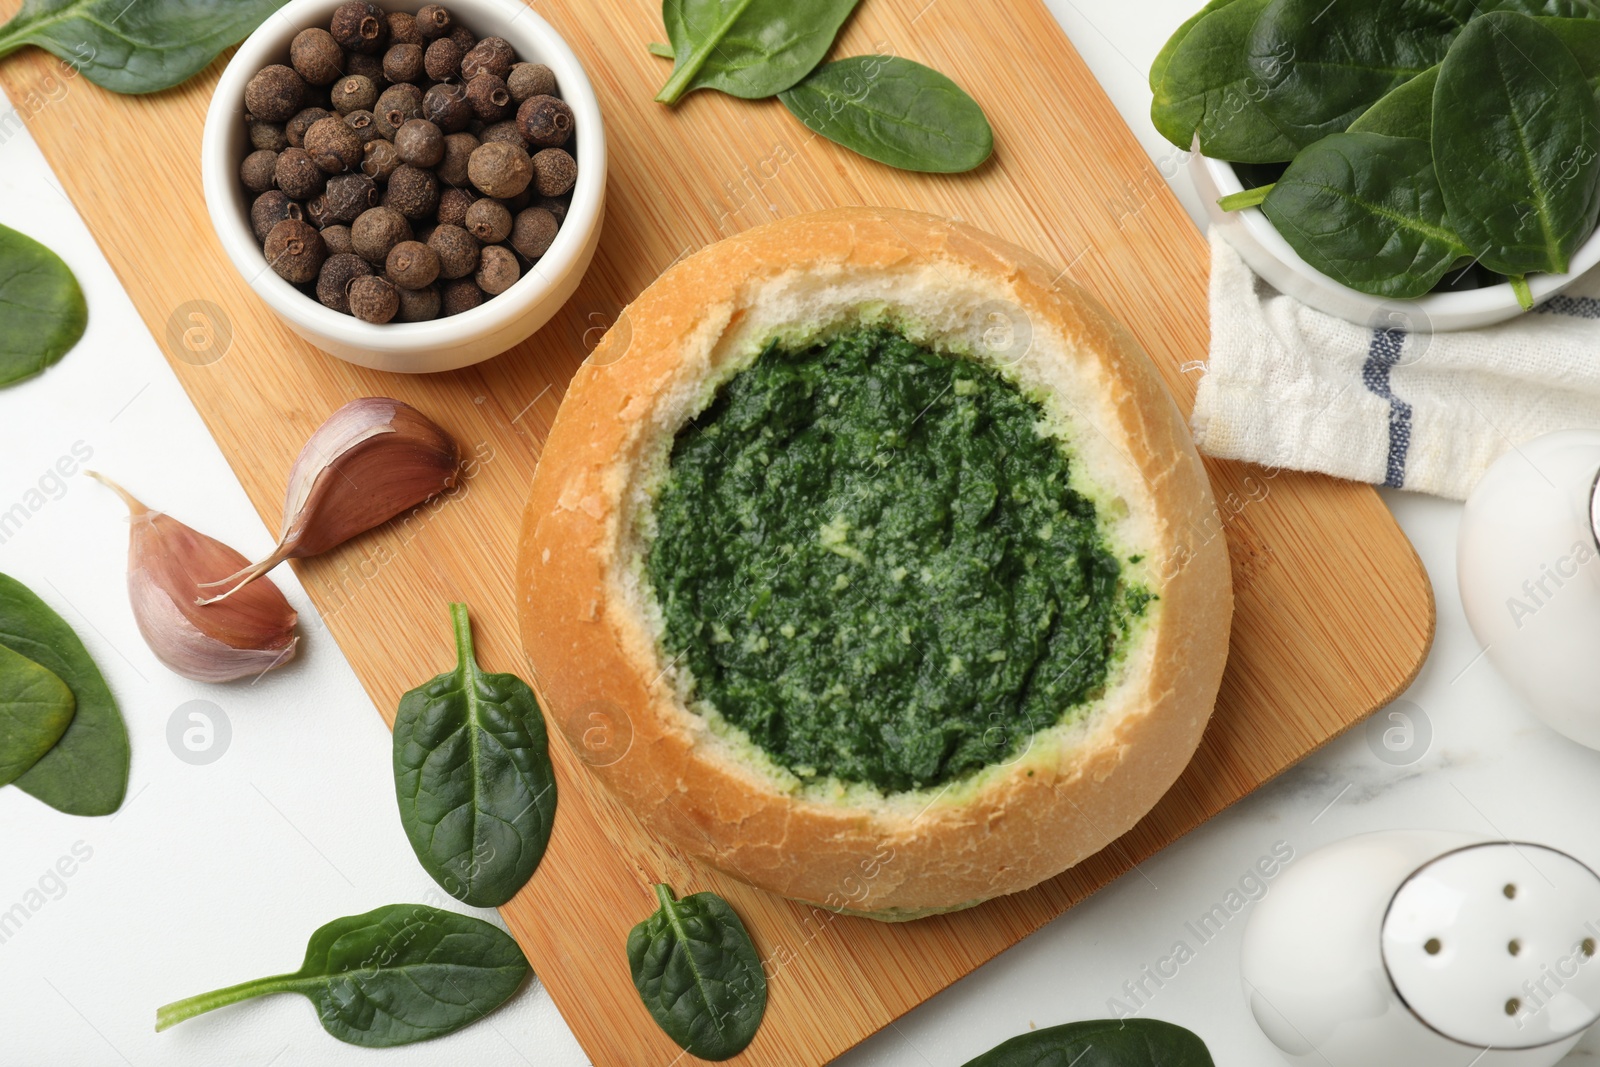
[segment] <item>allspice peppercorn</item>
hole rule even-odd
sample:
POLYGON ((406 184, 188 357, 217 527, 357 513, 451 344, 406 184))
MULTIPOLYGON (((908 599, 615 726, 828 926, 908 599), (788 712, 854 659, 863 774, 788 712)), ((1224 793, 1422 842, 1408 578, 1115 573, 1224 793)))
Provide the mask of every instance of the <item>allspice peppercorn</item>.
POLYGON ((515 102, 519 105, 531 97, 545 95, 554 95, 556 91, 556 81, 552 70, 544 64, 523 62, 514 64, 506 78, 508 88, 515 102))
POLYGON ((256 150, 245 157, 240 166, 240 181, 250 191, 259 194, 276 188, 275 168, 277 152, 270 150, 256 150))
POLYGON ((304 284, 315 280, 326 257, 325 247, 320 236, 314 227, 302 220, 285 219, 274 226, 267 236, 264 246, 264 254, 270 266, 281 277, 294 284, 304 284))
POLYGON ((390 141, 379 139, 364 146, 363 161, 361 165, 363 173, 378 183, 385 183, 401 163, 397 152, 390 141))
POLYGON ((445 81, 459 78, 462 54, 455 42, 448 37, 442 37, 428 44, 424 56, 424 68, 427 76, 435 81, 445 81))
POLYGON ((534 177, 534 167, 526 151, 516 146, 502 142, 492 142, 482 145, 471 154, 468 166, 469 179, 484 195, 492 197, 513 197, 523 192, 534 177))
POLYGON ((390 252, 385 263, 386 275, 394 284, 405 289, 419 289, 432 284, 439 277, 440 259, 435 250, 426 244, 414 240, 399 243, 390 252))
POLYGON ((333 224, 320 229, 320 234, 330 258, 340 254, 353 254, 354 250, 349 225, 333 224))
POLYGON ((358 256, 346 253, 329 255, 322 266, 316 284, 316 296, 324 306, 349 315, 350 309, 348 290, 355 278, 370 276, 374 273, 372 266, 358 256))
POLYGON ((444 156, 444 136, 436 125, 424 119, 411 119, 401 126, 394 137, 394 146, 402 162, 414 167, 424 168, 436 166, 444 156))
POLYGON ((452 18, 447 9, 438 4, 427 4, 418 10, 415 16, 415 23, 418 31, 423 38, 430 41, 447 36, 454 28, 452 18))
POLYGON ((452 29, 449 36, 463 56, 473 48, 476 43, 476 39, 472 33, 467 27, 457 24, 452 29))
POLYGON ((441 311, 444 316, 451 316, 465 312, 481 305, 487 297, 473 279, 463 278, 445 283, 441 286, 441 311))
POLYGON ((424 220, 436 212, 439 193, 438 181, 432 172, 402 163, 391 175, 387 183, 384 204, 394 208, 410 220, 424 220))
POLYGON ((422 117, 423 92, 415 84, 392 85, 382 93, 375 104, 373 110, 381 135, 392 140, 401 125, 410 120, 422 117))
POLYGON ((515 120, 511 119, 487 125, 483 131, 480 138, 483 143, 498 141, 515 145, 527 150, 528 146, 515 120))
POLYGON ((339 116, 331 116, 315 122, 306 132, 304 139, 304 149, 321 170, 329 174, 341 174, 358 166, 362 160, 364 146, 356 132, 339 116))
POLYGON ((392 283, 375 275, 356 277, 349 285, 348 301, 351 314, 365 322, 380 324, 391 321, 398 311, 399 305, 398 291, 392 283))
POLYGON ((335 83, 331 90, 330 97, 335 110, 342 115, 357 110, 371 110, 376 104, 378 93, 373 81, 367 76, 356 74, 341 79, 335 83))
POLYGON ((439 276, 444 279, 451 280, 467 277, 476 271, 480 256, 480 245, 463 227, 449 224, 439 224, 428 238, 427 243, 437 254, 439 259, 439 276))
POLYGON ((328 219, 328 207, 326 194, 318 194, 304 205, 304 216, 306 221, 310 223, 320 231, 325 226, 330 224, 332 220, 328 219))
POLYGON ((370 80, 379 92, 383 88, 382 55, 369 55, 352 52, 346 54, 346 76, 361 76, 370 80))
POLYGON ((279 189, 295 200, 307 200, 321 192, 326 176, 304 149, 291 147, 278 154, 274 168, 275 181, 279 189))
POLYGON ((513 252, 500 245, 493 245, 482 249, 479 267, 475 275, 475 281, 481 290, 491 296, 498 295, 511 287, 521 276, 520 266, 513 252))
POLYGON ((487 36, 478 41, 462 58, 460 64, 460 73, 463 79, 469 82, 481 74, 488 74, 504 79, 509 73, 515 59, 514 48, 504 39, 497 36, 487 36))
POLYGON ((383 75, 389 81, 395 83, 404 83, 416 81, 424 75, 423 48, 420 44, 391 44, 383 58, 383 75))
POLYGON ((398 293, 399 299, 399 308, 394 321, 407 322, 429 321, 438 317, 442 306, 441 296, 437 286, 432 285, 417 289, 400 289, 398 293))
POLYGON ((245 91, 245 109, 255 120, 269 122, 285 122, 300 110, 306 87, 305 82, 298 73, 289 66, 274 64, 263 68, 248 81, 245 91))
POLYGON ((491 199, 483 199, 475 202, 467 209, 464 225, 474 238, 485 244, 497 244, 505 240, 510 235, 513 222, 511 213, 501 202, 491 199))
POLYGON ((383 12, 375 5, 364 0, 350 0, 337 8, 332 17, 329 28, 331 35, 342 48, 362 54, 377 54, 382 52, 387 41, 388 23, 383 12))
POLYGON ((412 238, 412 232, 408 220, 392 207, 380 206, 364 211, 351 226, 351 235, 354 251, 364 259, 376 265, 384 264, 389 253, 396 244, 412 238))
POLYGON ((382 137, 381 133, 377 127, 374 114, 368 110, 356 110, 344 115, 344 121, 356 134, 360 142, 363 146, 382 137))
POLYGON ((575 186, 578 170, 576 160, 562 148, 547 148, 539 151, 532 157, 533 185, 538 195, 546 197, 560 196, 570 191, 575 186))
POLYGON ((303 211, 300 204, 290 199, 288 195, 280 190, 274 189, 262 194, 253 201, 250 214, 253 233, 259 242, 264 242, 276 224, 287 219, 299 220, 303 218, 303 211))
POLYGON ((573 130, 574 118, 571 108, 562 100, 554 96, 542 95, 529 98, 520 105, 517 116, 519 130, 530 145, 541 147, 559 147, 567 143, 573 130))
POLYGON ((546 253, 559 232, 559 222, 549 210, 539 207, 531 207, 517 214, 510 234, 509 243, 519 253, 531 261, 536 261, 546 253))
POLYGON ((558 197, 540 197, 534 206, 542 208, 550 212, 558 224, 565 222, 570 203, 570 194, 558 197))
POLYGON ((416 24, 415 18, 410 12, 388 12, 386 16, 388 31, 388 40, 391 47, 397 44, 413 44, 424 47, 426 42, 416 24))
POLYGON ((329 179, 324 196, 327 203, 327 223, 351 223, 367 210, 378 205, 380 198, 375 182, 368 176, 359 173, 341 175, 329 179))
POLYGON ((345 67, 344 52, 329 32, 319 27, 312 27, 301 31, 293 40, 290 47, 290 64, 308 84, 316 86, 329 86, 340 77, 345 67))
POLYGON ((454 83, 440 83, 429 88, 423 98, 423 117, 434 123, 445 133, 455 133, 464 130, 473 116, 471 106, 466 97, 465 89, 462 85, 454 83))
POLYGON ((285 133, 290 146, 298 148, 304 147, 304 135, 313 124, 334 114, 326 109, 317 107, 309 107, 302 109, 285 124, 285 133))
POLYGON ((466 88, 468 101, 477 117, 487 123, 501 122, 511 114, 513 105, 510 94, 503 79, 492 74, 480 73, 468 82, 466 88))
POLYGON ((466 212, 477 199, 476 195, 470 191, 462 188, 450 187, 442 190, 438 210, 437 223, 464 227, 466 219, 466 212))
POLYGON ((247 121, 248 137, 253 150, 261 150, 280 151, 289 146, 283 124, 252 121, 247 121))
POLYGON ((436 173, 441 181, 451 186, 464 187, 469 184, 468 165, 472 153, 478 148, 480 143, 477 137, 465 132, 459 132, 445 136, 443 155, 436 168, 436 173))

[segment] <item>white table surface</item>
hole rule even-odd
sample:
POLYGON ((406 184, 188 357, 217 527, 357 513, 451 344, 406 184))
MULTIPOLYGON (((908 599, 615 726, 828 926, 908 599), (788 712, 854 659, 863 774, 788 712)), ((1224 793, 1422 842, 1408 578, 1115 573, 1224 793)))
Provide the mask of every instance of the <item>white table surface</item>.
MULTIPOLYGON (((302 658, 253 685, 207 686, 179 679, 159 666, 138 636, 123 592, 126 528, 114 495, 81 476, 56 483, 46 473, 78 443, 94 451, 88 466, 114 476, 138 496, 254 556, 272 542, 100 252, 26 133, 0 138, 0 221, 47 241, 76 271, 91 305, 90 329, 78 348, 45 375, 0 393, 0 514, 23 502, 28 520, 0 540, 0 568, 31 586, 79 631, 119 697, 131 734, 133 758, 129 799, 115 817, 68 818, 15 789, 0 790, 0 916, 21 903, 27 921, 0 936, 0 1064, 533 1064, 562 1067, 588 1062, 537 982, 484 1023, 439 1041, 378 1054, 343 1045, 322 1032, 303 998, 280 995, 214 1013, 157 1036, 153 1009, 178 997, 298 966, 308 934, 326 920, 399 900, 447 903, 415 862, 394 813, 388 731, 287 567, 273 575, 302 614, 302 658), (231 741, 212 763, 187 763, 167 741, 170 720, 189 714, 195 702, 231 728, 231 741), (73 850, 91 853, 67 879, 50 873, 73 850)), ((1359 728, 837 1061, 846 1067, 951 1067, 1027 1028, 1112 1014, 1113 1000, 1199 1032, 1225 1067, 1283 1063, 1254 1025, 1240 991, 1237 954, 1248 908, 1203 946, 1184 925, 1223 900, 1258 859, 1283 842, 1298 856, 1354 832, 1393 827, 1453 828, 1546 842, 1600 865, 1600 756, 1543 728, 1479 655, 1460 608, 1453 568, 1459 505, 1403 493, 1384 494, 1433 577, 1439 615, 1437 643, 1404 708, 1422 727, 1413 753, 1387 759, 1359 728), (1195 957, 1138 1004, 1124 990, 1183 939, 1195 957)), ((1145 71, 1160 45, 1198 0, 1046 0, 1101 82, 1196 218, 1200 209, 1186 176, 1149 123, 1145 71)), ((1567 1062, 1586 1062, 1600 1047, 1592 1035, 1567 1062)), ((249 359, 249 344, 237 342, 225 359, 249 359)), ((439 670, 449 657, 441 628, 439 670)))

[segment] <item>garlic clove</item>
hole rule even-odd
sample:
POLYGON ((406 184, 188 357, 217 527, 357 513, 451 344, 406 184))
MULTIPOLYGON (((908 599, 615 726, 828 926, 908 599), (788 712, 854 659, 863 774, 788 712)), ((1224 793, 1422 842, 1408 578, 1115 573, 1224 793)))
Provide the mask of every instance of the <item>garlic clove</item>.
POLYGON ((130 508, 128 591, 137 625, 148 646, 165 666, 183 677, 202 682, 223 682, 259 675, 293 659, 299 639, 294 633, 298 615, 271 581, 260 583, 224 604, 206 606, 199 603, 199 580, 238 569, 248 562, 242 554, 165 514, 151 510, 111 480, 93 471, 87 473, 116 492, 130 508))
POLYGON ((369 397, 352 401, 339 409, 310 437, 290 470, 280 540, 271 554, 223 579, 206 583, 204 588, 228 587, 226 591, 204 602, 210 605, 230 596, 284 560, 322 553, 455 486, 459 467, 459 452, 453 437, 414 408, 391 398, 369 397))

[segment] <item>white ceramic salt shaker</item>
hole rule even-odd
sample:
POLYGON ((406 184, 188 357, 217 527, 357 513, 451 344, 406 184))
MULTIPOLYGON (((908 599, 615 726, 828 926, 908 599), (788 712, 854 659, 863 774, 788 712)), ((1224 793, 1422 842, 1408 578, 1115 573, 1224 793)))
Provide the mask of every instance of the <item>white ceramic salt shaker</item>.
POLYGON ((1600 748, 1600 546, 1597 541, 1600 513, 1594 489, 1600 469, 1600 431, 1564 431, 1540 437, 1508 451, 1489 468, 1466 502, 1458 539, 1458 583, 1468 622, 1491 662, 1527 701, 1535 714, 1557 731, 1589 747, 1600 748))
POLYGON ((1241 964, 1245 994, 1258 1025, 1290 1062, 1333 1067, 1553 1067, 1600 1016, 1600 876, 1557 849, 1441 831, 1386 831, 1359 835, 1315 851, 1290 867, 1256 906, 1244 935, 1241 964))

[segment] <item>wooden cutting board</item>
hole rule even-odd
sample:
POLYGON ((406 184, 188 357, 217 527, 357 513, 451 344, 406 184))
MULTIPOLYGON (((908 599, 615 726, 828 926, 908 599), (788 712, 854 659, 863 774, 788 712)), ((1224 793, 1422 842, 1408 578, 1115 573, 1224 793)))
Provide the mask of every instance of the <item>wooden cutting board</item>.
MULTIPOLYGON (((1035 250, 1100 297, 1138 336, 1187 410, 1208 349, 1207 252, 1201 237, 1040 0, 975 5, 955 0, 864 0, 834 54, 894 53, 927 63, 956 78, 983 104, 995 127, 996 158, 972 175, 933 178, 891 171, 813 137, 775 101, 748 103, 705 91, 670 111, 650 100, 669 68, 645 49, 664 34, 652 0, 539 0, 535 8, 575 46, 599 93, 612 151, 606 232, 586 281, 564 311, 528 343, 480 367, 431 377, 397 377, 356 368, 319 353, 283 328, 231 269, 206 220, 197 165, 202 119, 220 63, 180 89, 149 97, 115 97, 78 78, 61 91, 58 62, 35 51, 0 62, 0 77, 270 529, 276 530, 287 469, 309 434, 333 408, 358 395, 394 395, 429 413, 455 434, 473 463, 459 493, 297 569, 325 623, 387 718, 401 693, 450 663, 447 600, 470 604, 486 668, 527 672, 518 644, 512 576, 520 506, 569 376, 627 302, 675 258, 776 216, 840 204, 900 205, 959 217, 1035 250)), ((839 917, 779 900, 702 869, 651 838, 596 783, 561 740, 553 743, 562 801, 552 845, 536 878, 502 913, 584 1048, 602 1067, 666 1067, 680 1055, 645 1013, 630 983, 622 946, 628 929, 654 908, 648 882, 722 892, 743 915, 772 976, 770 1006, 758 1039, 733 1063, 779 1067, 820 1065, 981 964, 1392 699, 1418 671, 1434 630, 1430 584, 1413 551, 1371 488, 1314 476, 1212 462, 1220 513, 1197 537, 1227 536, 1237 596, 1232 655, 1217 711, 1196 761, 1143 823, 1090 860, 1039 888, 958 914, 896 926, 839 917)), ((20 0, 0 0, 0 16, 10 17, 20 0)), ((329 640, 308 621, 308 641, 329 640)))

